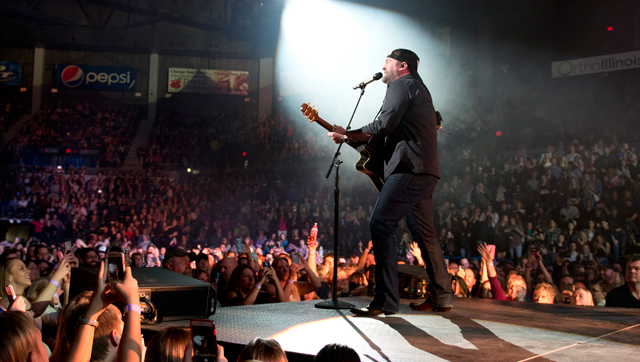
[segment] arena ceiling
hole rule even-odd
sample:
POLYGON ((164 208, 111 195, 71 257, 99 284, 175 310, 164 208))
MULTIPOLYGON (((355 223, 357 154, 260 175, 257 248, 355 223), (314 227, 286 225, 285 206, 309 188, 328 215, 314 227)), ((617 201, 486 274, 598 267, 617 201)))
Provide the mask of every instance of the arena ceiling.
POLYGON ((5 34, 0 41, 1 46, 30 47, 40 44, 50 48, 135 52, 155 52, 173 54, 204 54, 224 57, 233 56, 268 56, 275 52, 280 16, 284 0, 42 0, 0 0, 1 31, 5 34))

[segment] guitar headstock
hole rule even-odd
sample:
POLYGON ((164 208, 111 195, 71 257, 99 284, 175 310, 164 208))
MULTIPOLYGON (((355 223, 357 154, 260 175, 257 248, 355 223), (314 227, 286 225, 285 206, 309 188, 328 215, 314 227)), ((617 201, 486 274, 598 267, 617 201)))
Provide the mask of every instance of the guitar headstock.
POLYGON ((318 112, 316 108, 312 105, 310 105, 310 101, 309 103, 303 103, 301 107, 301 110, 304 116, 312 122, 319 118, 318 112))

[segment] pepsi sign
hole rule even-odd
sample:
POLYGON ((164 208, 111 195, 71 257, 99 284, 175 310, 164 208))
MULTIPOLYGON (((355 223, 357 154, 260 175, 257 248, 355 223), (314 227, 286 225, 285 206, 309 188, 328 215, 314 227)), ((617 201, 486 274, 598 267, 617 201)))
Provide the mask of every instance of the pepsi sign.
POLYGON ((103 91, 115 91, 136 92, 136 79, 137 71, 135 67, 118 67, 104 66, 82 65, 56 64, 54 84, 57 88, 62 89, 92 90, 103 91))

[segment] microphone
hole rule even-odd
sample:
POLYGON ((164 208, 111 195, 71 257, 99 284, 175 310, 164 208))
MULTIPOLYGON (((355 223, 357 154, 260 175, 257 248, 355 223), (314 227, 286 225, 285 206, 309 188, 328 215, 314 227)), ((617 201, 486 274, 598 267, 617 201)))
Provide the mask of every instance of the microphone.
POLYGON ((374 81, 376 81, 382 78, 382 73, 380 72, 378 72, 371 77, 362 82, 358 84, 353 87, 353 90, 365 88, 368 84, 374 81))

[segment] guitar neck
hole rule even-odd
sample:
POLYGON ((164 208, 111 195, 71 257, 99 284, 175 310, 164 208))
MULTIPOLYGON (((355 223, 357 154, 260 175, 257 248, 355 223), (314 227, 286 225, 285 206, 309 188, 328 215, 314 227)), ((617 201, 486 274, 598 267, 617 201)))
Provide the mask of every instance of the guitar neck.
POLYGON ((312 120, 317 123, 328 131, 333 131, 334 127, 334 126, 330 124, 321 118, 319 117, 317 117, 312 120))

